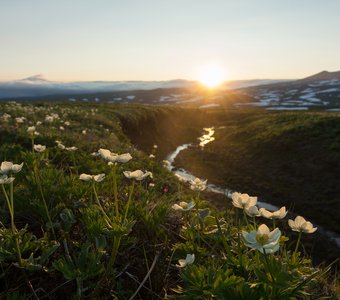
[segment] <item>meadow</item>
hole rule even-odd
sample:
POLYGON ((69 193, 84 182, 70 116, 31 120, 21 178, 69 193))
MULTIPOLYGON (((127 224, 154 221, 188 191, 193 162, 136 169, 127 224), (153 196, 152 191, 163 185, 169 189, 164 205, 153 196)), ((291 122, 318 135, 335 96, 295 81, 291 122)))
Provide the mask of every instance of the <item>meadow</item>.
MULTIPOLYGON (((285 181, 278 187, 272 175, 265 177, 264 162, 255 169, 260 178, 258 188, 251 181, 257 174, 248 173, 244 159, 263 159, 261 150, 266 152, 268 158, 270 141, 287 156, 284 146, 290 149, 291 145, 280 138, 289 130, 299 133, 288 141, 309 149, 321 144, 320 138, 325 132, 329 143, 322 145, 326 159, 336 160, 339 154, 338 115, 319 115, 269 114, 264 115, 249 113, 223 114, 187 108, 128 105, 63 103, 24 103, 9 102, 0 104, 0 183, 1 187, 0 260, 0 294, 3 299, 274 299, 338 299, 339 286, 331 264, 315 265, 304 250, 304 236, 313 237, 315 229, 297 202, 297 212, 307 219, 292 219, 288 227, 285 211, 270 215, 265 222, 256 207, 257 196, 271 187, 275 186, 272 197, 276 198, 285 192, 285 181), (205 193, 206 182, 198 179, 192 182, 180 182, 162 163, 164 156, 179 144, 187 142, 200 135, 202 125, 207 123, 217 126, 230 126, 237 130, 219 132, 215 141, 200 154, 215 158, 221 164, 219 169, 214 163, 215 180, 222 180, 225 185, 232 185, 242 193, 234 193, 232 199, 224 198, 229 205, 222 209, 215 209, 212 197, 205 193), (222 157, 227 162, 234 161, 234 167, 224 168, 222 157), (311 143, 299 144, 306 135, 311 143), (284 121, 286 117, 293 128, 287 128, 284 121), (275 130, 269 130, 268 124, 275 124, 275 130), (255 150, 251 158, 249 149, 255 150), (264 129, 255 132, 257 126, 264 129), (241 119, 244 126, 238 126, 241 119)), ((198 176, 205 178, 213 172, 204 163, 212 160, 203 158, 200 166, 194 163, 198 176)), ((188 166, 199 150, 191 148, 190 155, 180 157, 179 165, 188 166)), ((326 210, 329 215, 322 224, 334 227, 332 211, 326 210)), ((281 205, 290 205, 290 198, 285 196, 281 205)), ((325 187, 332 193, 334 187, 331 183, 325 187)), ((333 197, 328 205, 337 204, 333 197)), ((295 164, 302 160, 297 155, 295 164)))

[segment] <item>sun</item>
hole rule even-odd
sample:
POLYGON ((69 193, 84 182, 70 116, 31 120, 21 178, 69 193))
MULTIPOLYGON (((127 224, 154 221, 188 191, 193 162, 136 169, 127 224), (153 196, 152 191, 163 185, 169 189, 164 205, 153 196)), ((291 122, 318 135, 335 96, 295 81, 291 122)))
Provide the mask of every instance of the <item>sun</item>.
POLYGON ((209 66, 202 67, 199 73, 198 80, 204 85, 210 88, 214 88, 218 86, 224 82, 225 80, 225 71, 222 67, 213 65, 209 65, 209 66))

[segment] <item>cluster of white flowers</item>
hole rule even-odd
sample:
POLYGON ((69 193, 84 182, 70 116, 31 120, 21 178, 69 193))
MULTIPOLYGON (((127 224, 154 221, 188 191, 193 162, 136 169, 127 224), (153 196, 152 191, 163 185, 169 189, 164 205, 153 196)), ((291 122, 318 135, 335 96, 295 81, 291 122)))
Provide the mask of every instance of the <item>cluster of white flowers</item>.
POLYGON ((26 120, 26 118, 24 117, 16 117, 15 120, 17 124, 20 124, 25 122, 26 120))
MULTIPOLYGON (((258 250, 263 253, 273 253, 279 250, 279 240, 281 233, 279 229, 277 228, 270 232, 268 228, 265 224, 261 224, 256 232, 255 230, 248 232, 243 232, 244 241, 247 246, 258 250)), ((257 205, 257 197, 252 197, 247 194, 242 194, 235 191, 231 196, 233 205, 238 208, 243 209, 246 214, 251 217, 258 217, 260 216, 271 220, 282 219, 286 216, 288 212, 285 207, 281 207, 279 210, 271 212, 263 208, 258 209, 257 205)), ((313 227, 312 223, 308 222, 301 216, 297 216, 294 221, 292 220, 288 220, 288 224, 292 229, 294 231, 309 233, 315 232, 318 229, 313 227)))
POLYGON ((178 204, 174 204, 172 207, 172 209, 179 211, 188 211, 192 210, 195 206, 196 204, 192 201, 188 203, 183 201, 178 204))
POLYGON ((64 144, 63 145, 61 141, 58 140, 54 141, 57 143, 57 147, 62 150, 70 151, 74 151, 78 150, 78 148, 74 146, 68 147, 67 148, 64 144))
POLYGON ((11 118, 11 115, 6 113, 4 113, 1 117, 2 120, 6 122, 11 118))
POLYGON ((46 116, 45 118, 45 122, 51 123, 54 122, 54 121, 59 119, 59 114, 54 113, 50 113, 52 114, 46 116))
POLYGON ((152 173, 148 171, 144 172, 140 170, 136 170, 134 171, 124 171, 123 173, 126 178, 130 179, 134 179, 138 181, 141 181, 148 177, 153 178, 153 174, 152 173))
POLYGON ((38 136, 39 134, 40 133, 36 131, 36 127, 34 126, 30 126, 27 128, 27 132, 32 136, 38 136))
POLYGON ((86 182, 90 181, 99 182, 103 181, 104 177, 105 179, 105 174, 91 175, 84 173, 82 173, 79 177, 79 179, 86 182))
POLYGON ((131 160, 132 158, 133 157, 129 154, 131 153, 125 153, 120 155, 116 153, 114 153, 107 149, 102 149, 102 148, 98 150, 98 156, 101 156, 102 158, 110 163, 117 163, 115 162, 125 163, 131 160))
POLYGON ((15 178, 10 175, 17 173, 21 171, 23 166, 23 163, 19 164, 14 164, 11 162, 7 161, 3 161, 0 166, 0 184, 9 184, 13 182, 15 178))
POLYGON ((206 188, 207 180, 201 180, 198 178, 194 179, 196 180, 191 180, 190 183, 190 189, 194 191, 204 191, 206 188))
POLYGON ((34 145, 33 147, 36 152, 42 152, 46 150, 46 146, 39 144, 34 144, 34 145))

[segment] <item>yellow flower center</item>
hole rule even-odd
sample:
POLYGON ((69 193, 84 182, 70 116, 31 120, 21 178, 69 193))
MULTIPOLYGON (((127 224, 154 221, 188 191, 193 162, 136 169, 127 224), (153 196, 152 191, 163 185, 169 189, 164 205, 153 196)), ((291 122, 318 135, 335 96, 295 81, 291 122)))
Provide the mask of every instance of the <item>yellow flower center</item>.
POLYGON ((256 235, 256 241, 262 245, 266 244, 269 238, 268 235, 264 234, 260 234, 256 235))
POLYGON ((181 207, 184 209, 186 209, 188 206, 188 204, 186 203, 182 203, 181 207))

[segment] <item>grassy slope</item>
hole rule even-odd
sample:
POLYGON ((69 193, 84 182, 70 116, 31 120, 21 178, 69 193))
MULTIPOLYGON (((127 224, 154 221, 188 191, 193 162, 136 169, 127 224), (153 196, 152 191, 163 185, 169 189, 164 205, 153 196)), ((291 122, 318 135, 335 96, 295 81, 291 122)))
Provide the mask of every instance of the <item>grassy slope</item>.
MULTIPOLYGON (((312 273, 308 261, 290 258, 289 266, 277 262, 275 257, 270 258, 271 263, 276 264, 287 277, 281 277, 281 289, 272 290, 265 272, 263 257, 243 245, 236 234, 236 228, 230 212, 226 212, 224 217, 228 219, 227 241, 223 242, 218 234, 201 235, 194 227, 179 234, 181 220, 170 211, 171 204, 180 200, 189 201, 193 194, 183 189, 169 172, 134 148, 124 133, 133 131, 135 125, 144 134, 137 134, 148 152, 154 142, 159 143, 165 140, 171 142, 171 148, 179 143, 188 141, 191 136, 195 136, 205 122, 211 122, 216 116, 197 111, 149 107, 101 105, 43 104, 39 106, 20 106, 3 104, 0 112, 9 112, 13 117, 25 115, 28 120, 23 126, 12 121, 0 123, 0 159, 25 163, 23 170, 16 175, 14 195, 15 203, 15 221, 18 229, 26 228, 25 238, 33 234, 37 237, 26 243, 21 256, 28 261, 31 252, 35 263, 41 263, 43 267, 27 267, 28 276, 14 266, 15 256, 10 252, 14 249, 6 238, 1 239, 1 296, 10 295, 17 300, 32 295, 25 282, 26 275, 40 296, 55 299, 69 297, 77 292, 75 276, 82 276, 83 297, 93 298, 93 291, 99 285, 104 296, 117 295, 121 300, 130 297, 143 279, 154 259, 158 257, 156 266, 137 298, 146 299, 156 298, 172 292, 171 288, 181 284, 187 300, 192 298, 190 293, 225 293, 251 295, 255 299, 270 292, 285 292, 294 284, 299 284, 304 277, 312 273), (93 205, 90 186, 78 179, 78 174, 83 172, 93 174, 104 172, 108 176, 98 186, 98 193, 107 212, 113 220, 112 177, 105 162, 89 155, 100 147, 107 148, 120 153, 129 151, 135 159, 119 167, 118 190, 122 210, 126 208, 128 189, 131 182, 121 175, 123 170, 145 169, 153 171, 155 179, 135 186, 133 202, 127 219, 136 222, 129 234, 123 239, 113 268, 103 273, 110 257, 111 248, 118 233, 110 234, 97 205, 93 205), (43 264, 40 259, 41 253, 54 242, 42 205, 38 185, 32 173, 35 160, 38 166, 39 175, 42 180, 43 193, 49 205, 51 217, 56 227, 56 240, 61 244, 43 264), (70 128, 58 120, 51 124, 45 123, 37 128, 41 135, 36 138, 36 142, 46 145, 48 150, 42 156, 30 154, 30 142, 26 130, 27 126, 43 120, 51 112, 59 113, 62 120, 71 122, 70 128), (193 268, 186 268, 182 275, 173 265, 187 253, 196 253, 198 259, 193 268), (73 154, 59 150, 54 142, 58 139, 68 146, 76 146, 80 149, 73 154), (75 265, 68 270, 63 269, 67 260, 65 240, 75 265), (225 263, 225 242, 232 251, 225 263), (210 278, 195 278, 207 275, 207 270, 215 275, 210 278), (216 286, 207 282, 202 287, 201 282, 215 279, 216 286), (155 183, 154 189, 147 186, 150 181, 155 183), (66 214, 65 209, 72 212, 73 218, 66 214), (65 130, 60 130, 59 125, 64 125, 65 130), (176 244, 176 253, 171 252, 176 244), (80 132, 87 130, 85 136, 80 132), (226 291, 228 285, 233 287, 226 291), (205 238, 208 244, 202 243, 205 238), (150 122, 149 128, 144 126, 150 122), (298 270, 300 264, 304 267, 298 270), (252 282, 255 288, 250 288, 252 282), (178 125, 179 120, 184 123, 178 125)), ((1 235, 9 234, 9 216, 5 206, 1 205, 2 224, 1 235)), ((317 282, 302 288, 317 295, 325 295, 331 292, 322 290, 317 282)), ((159 155, 168 151, 168 146, 160 145, 159 155)), ((197 221, 193 213, 189 224, 197 221)))

